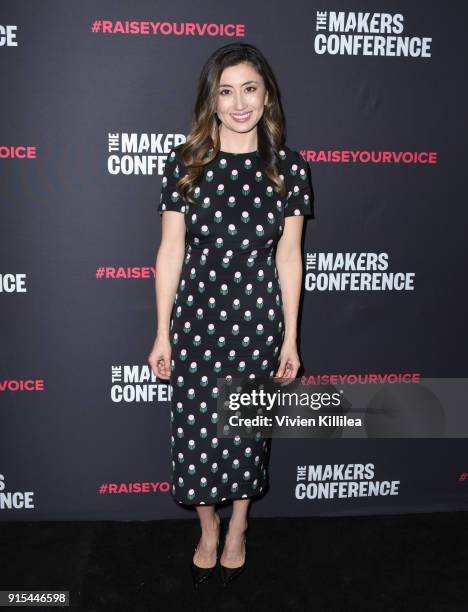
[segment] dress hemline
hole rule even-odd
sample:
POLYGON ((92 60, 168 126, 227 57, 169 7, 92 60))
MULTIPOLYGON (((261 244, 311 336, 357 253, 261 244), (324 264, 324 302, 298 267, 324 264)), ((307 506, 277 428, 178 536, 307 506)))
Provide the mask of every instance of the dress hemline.
POLYGON ((181 505, 193 506, 200 505, 204 506, 213 505, 229 501, 239 500, 246 499, 251 499, 260 496, 264 492, 263 488, 262 490, 257 492, 250 495, 246 495, 244 494, 236 497, 232 496, 214 499, 214 500, 210 498, 210 500, 206 502, 202 501, 198 501, 194 502, 185 500, 183 502, 171 493, 174 501, 181 505))

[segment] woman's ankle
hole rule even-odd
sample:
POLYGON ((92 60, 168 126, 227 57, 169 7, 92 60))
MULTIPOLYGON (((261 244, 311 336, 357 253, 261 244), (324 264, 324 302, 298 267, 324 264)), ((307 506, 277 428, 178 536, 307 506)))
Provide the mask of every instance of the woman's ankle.
POLYGON ((210 535, 217 532, 219 528, 220 522, 219 516, 215 515, 213 518, 213 521, 202 525, 201 528, 202 533, 206 533, 206 534, 210 535))
POLYGON ((248 523, 247 519, 241 520, 237 520, 233 521, 232 518, 229 524, 229 531, 237 533, 246 531, 248 527, 248 523))

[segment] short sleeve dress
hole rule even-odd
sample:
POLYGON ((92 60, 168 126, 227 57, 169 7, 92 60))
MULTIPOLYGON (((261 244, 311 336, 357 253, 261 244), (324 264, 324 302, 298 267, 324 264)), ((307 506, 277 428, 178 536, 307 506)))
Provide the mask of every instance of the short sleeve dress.
POLYGON ((168 210, 185 215, 187 241, 183 264, 170 320, 171 366, 170 386, 172 390, 170 424, 172 473, 171 492, 174 499, 181 504, 200 505, 256 496, 266 490, 268 474, 267 469, 271 441, 255 431, 250 437, 217 437, 218 379, 242 377, 251 379, 273 377, 277 370, 284 333, 283 303, 278 273, 275 263, 275 248, 282 235, 287 217, 298 216, 313 217, 312 205, 313 195, 309 166, 300 154, 285 145, 279 152, 282 176, 286 184, 286 194, 282 198, 274 190, 274 185, 264 172, 259 152, 241 153, 220 152, 204 169, 203 179, 192 196, 196 204, 185 202, 175 183, 186 173, 178 145, 171 150, 166 161, 158 210, 161 215, 168 210))

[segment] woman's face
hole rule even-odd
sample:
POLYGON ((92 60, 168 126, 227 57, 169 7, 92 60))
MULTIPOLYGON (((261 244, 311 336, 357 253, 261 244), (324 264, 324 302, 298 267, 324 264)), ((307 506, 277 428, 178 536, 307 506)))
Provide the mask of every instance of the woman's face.
POLYGON ((262 77, 250 63, 244 62, 227 68, 222 72, 218 91, 217 114, 225 129, 238 133, 245 133, 254 128, 262 116, 268 99, 268 95, 262 77))

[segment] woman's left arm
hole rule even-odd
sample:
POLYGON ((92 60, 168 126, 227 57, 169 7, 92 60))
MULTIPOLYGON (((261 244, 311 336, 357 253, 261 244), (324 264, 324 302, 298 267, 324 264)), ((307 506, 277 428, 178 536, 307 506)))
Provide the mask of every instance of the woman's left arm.
POLYGON ((284 231, 278 243, 276 253, 276 265, 278 272, 282 296, 285 329, 285 333, 280 356, 280 362, 276 375, 277 377, 294 379, 300 366, 300 361, 297 349, 297 330, 299 303, 303 278, 303 257, 301 245, 304 217, 294 215, 285 218, 284 231))

